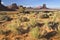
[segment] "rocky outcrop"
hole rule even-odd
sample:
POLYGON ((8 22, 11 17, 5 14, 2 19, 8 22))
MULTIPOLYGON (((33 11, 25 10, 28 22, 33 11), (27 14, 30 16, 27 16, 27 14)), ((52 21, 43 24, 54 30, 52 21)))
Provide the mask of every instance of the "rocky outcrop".
POLYGON ((8 8, 14 10, 18 9, 18 7, 16 3, 11 4, 13 5, 8 6, 8 8))

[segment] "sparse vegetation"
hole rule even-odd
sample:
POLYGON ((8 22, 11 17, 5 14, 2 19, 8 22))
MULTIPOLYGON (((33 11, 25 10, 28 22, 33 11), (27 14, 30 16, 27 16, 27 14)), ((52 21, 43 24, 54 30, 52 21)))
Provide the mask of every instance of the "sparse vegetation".
POLYGON ((25 8, 23 6, 19 6, 19 12, 22 13, 24 12, 25 8))
POLYGON ((58 30, 58 27, 59 23, 53 22, 49 22, 48 25, 50 27, 54 30, 56 30, 54 29, 58 30))
MULTIPOLYGON (((12 38, 12 40, 13 40, 13 38, 14 38, 14 40, 20 40, 23 39, 23 40, 26 39, 27 40, 28 38, 32 40, 34 39, 34 40, 40 40, 41 39, 41 40, 47 40, 50 39, 51 37, 47 38, 48 36, 52 35, 55 36, 55 32, 58 32, 56 34, 59 34, 60 35, 60 30, 59 30, 60 28, 59 28, 60 26, 59 25, 60 24, 60 19, 59 19, 60 17, 59 14, 56 13, 60 13, 60 12, 48 12, 48 13, 44 13, 44 12, 27 12, 27 14, 25 14, 24 10, 26 9, 21 6, 19 8, 18 14, 11 14, 11 15, 6 13, 4 14, 4 13, 3 14, 0 14, 0 21, 4 21, 4 22, 2 22, 2 23, 0 22, 2 24, 0 25, 1 27, 0 27, 0 35, 4 35, 4 37, 2 38, 2 40, 8 40, 8 38, 12 38), (50 20, 51 17, 53 18, 50 20), (51 32, 53 32, 51 33, 51 32), (7 37, 5 38, 5 37, 7 37), (32 37, 30 38, 30 37, 32 37), (5 21, 4 20, 5 20, 5 21), (11 34, 10 34, 11 33, 11 34), (15 37, 15 38, 14 38, 15 37), (32 38, 32 39, 31 39, 32 38)), ((0 36, 1 38, 2 36, 0 36)))
POLYGON ((33 38, 38 38, 39 34, 39 28, 37 27, 33 28, 32 28, 30 32, 30 36, 33 38))
POLYGON ((49 18, 49 15, 45 14, 44 15, 43 13, 42 18, 49 18))
POLYGON ((28 18, 24 17, 20 18, 20 21, 23 22, 28 22, 30 20, 28 18))

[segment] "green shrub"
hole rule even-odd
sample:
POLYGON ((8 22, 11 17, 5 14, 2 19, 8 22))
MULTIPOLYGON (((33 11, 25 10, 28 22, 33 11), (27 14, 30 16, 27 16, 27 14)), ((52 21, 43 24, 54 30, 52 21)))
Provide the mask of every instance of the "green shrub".
POLYGON ((38 38, 39 34, 39 28, 37 27, 33 28, 32 28, 30 32, 31 37, 34 38, 38 38))
POLYGON ((10 30, 14 32, 18 32, 17 31, 16 29, 20 26, 20 22, 17 18, 17 20, 10 21, 12 22, 10 24, 6 24, 6 27, 10 30))

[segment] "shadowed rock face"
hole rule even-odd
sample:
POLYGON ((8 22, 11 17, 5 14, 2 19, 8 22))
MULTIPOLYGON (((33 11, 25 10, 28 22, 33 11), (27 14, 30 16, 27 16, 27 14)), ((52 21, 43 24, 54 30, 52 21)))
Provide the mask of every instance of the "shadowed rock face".
POLYGON ((3 10, 7 10, 7 7, 3 6, 5 5, 0 4, 0 11, 3 10))
POLYGON ((0 4, 1 4, 1 0, 0 0, 0 4))
POLYGON ((11 8, 14 9, 18 9, 18 7, 16 3, 13 3, 11 8))
POLYGON ((16 11, 12 9, 10 9, 2 4, 1 5, 1 0, 0 1, 0 11, 16 11))
POLYGON ((16 11, 12 9, 10 9, 2 4, 0 4, 0 11, 16 11))

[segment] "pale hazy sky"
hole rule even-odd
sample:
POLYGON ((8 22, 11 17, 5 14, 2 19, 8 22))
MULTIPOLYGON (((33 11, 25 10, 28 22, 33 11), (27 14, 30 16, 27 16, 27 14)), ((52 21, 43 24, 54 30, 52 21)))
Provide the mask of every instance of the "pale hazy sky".
POLYGON ((38 6, 42 6, 42 4, 46 4, 48 6, 46 7, 55 8, 60 8, 60 0, 2 0, 2 3, 5 5, 11 5, 12 3, 16 3, 18 5, 29 6, 34 7, 38 6))

